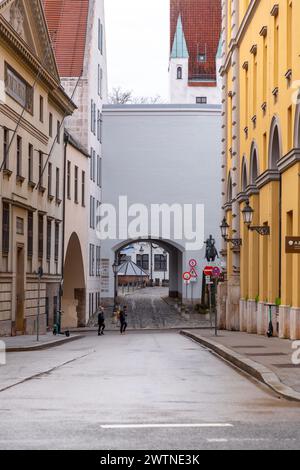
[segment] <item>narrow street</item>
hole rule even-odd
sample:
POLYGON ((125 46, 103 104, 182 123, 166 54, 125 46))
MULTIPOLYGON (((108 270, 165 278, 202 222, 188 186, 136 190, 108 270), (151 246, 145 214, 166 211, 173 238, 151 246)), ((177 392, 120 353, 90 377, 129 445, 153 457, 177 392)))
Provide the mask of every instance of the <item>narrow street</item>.
POLYGON ((278 398, 267 389, 245 377, 200 346, 174 332, 154 332, 129 332, 125 337, 112 332, 98 339, 93 333, 76 342, 46 351, 8 354, 8 365, 1 367, 1 372, 7 381, 9 374, 16 382, 20 370, 26 369, 28 375, 38 361, 40 368, 53 371, 0 392, 0 449, 211 449, 299 449, 300 431, 299 426, 300 406, 278 398))

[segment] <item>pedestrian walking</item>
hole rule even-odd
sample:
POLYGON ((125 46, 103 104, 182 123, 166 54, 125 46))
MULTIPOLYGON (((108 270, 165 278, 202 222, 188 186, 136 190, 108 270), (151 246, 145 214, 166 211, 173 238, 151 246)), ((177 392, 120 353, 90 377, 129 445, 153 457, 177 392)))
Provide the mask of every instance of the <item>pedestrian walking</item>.
POLYGON ((106 326, 105 324, 104 309, 102 306, 99 308, 98 319, 98 336, 104 335, 104 331, 106 326))
POLYGON ((128 327, 127 320, 127 306, 124 306, 120 313, 120 331, 121 335, 125 334, 126 333, 127 325, 128 327))

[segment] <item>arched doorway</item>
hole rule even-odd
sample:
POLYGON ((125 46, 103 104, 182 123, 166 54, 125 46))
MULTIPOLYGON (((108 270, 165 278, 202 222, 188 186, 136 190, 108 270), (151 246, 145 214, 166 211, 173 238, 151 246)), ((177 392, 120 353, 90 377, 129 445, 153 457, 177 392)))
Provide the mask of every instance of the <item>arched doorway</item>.
POLYGON ((165 271, 168 275, 166 281, 168 281, 168 296, 174 298, 182 298, 183 294, 182 289, 182 279, 181 275, 183 268, 183 254, 184 250, 180 245, 175 242, 162 240, 154 237, 155 238, 149 238, 134 240, 127 240, 120 243, 113 248, 115 259, 119 263, 121 253, 129 246, 134 247, 132 260, 139 266, 138 260, 140 255, 139 251, 139 247, 145 247, 143 256, 148 256, 148 261, 141 265, 142 269, 149 273, 149 283, 150 285, 152 280, 154 285, 157 284, 157 278, 155 278, 155 272, 160 271, 155 268, 155 254, 162 260, 161 257, 165 257, 167 266, 165 271))
POLYGON ((62 319, 62 326, 70 328, 80 326, 85 326, 86 322, 86 294, 85 275, 82 251, 79 239, 76 233, 73 233, 69 239, 68 246, 65 257, 64 272, 63 294, 62 301, 62 310, 63 314, 62 319))

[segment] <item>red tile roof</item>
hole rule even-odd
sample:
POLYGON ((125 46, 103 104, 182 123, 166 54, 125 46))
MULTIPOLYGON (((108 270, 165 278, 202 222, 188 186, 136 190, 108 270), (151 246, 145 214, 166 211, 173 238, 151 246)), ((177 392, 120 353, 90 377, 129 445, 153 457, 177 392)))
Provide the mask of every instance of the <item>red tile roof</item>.
POLYGON ((178 18, 181 13, 182 23, 190 58, 189 65, 189 81, 196 80, 201 81, 201 77, 207 80, 211 78, 213 82, 216 78, 216 56, 221 33, 221 0, 171 0, 171 9, 170 13, 171 21, 171 51, 172 49, 178 18), (205 63, 200 63, 198 59, 198 55, 206 51, 207 55, 207 59, 205 63))
POLYGON ((86 39, 88 22, 89 0, 43 0, 45 14, 53 45, 60 74, 61 77, 80 77, 84 63, 84 57, 86 45, 86 39))

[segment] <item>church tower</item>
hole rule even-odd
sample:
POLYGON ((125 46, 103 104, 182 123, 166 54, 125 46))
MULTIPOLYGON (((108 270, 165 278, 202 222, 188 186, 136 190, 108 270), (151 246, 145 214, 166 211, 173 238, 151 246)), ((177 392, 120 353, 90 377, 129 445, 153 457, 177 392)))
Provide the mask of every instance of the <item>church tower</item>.
POLYGON ((170 21, 171 25, 169 74, 170 90, 170 102, 174 104, 221 104, 221 92, 218 77, 218 56, 221 32, 221 0, 170 0, 170 21))

